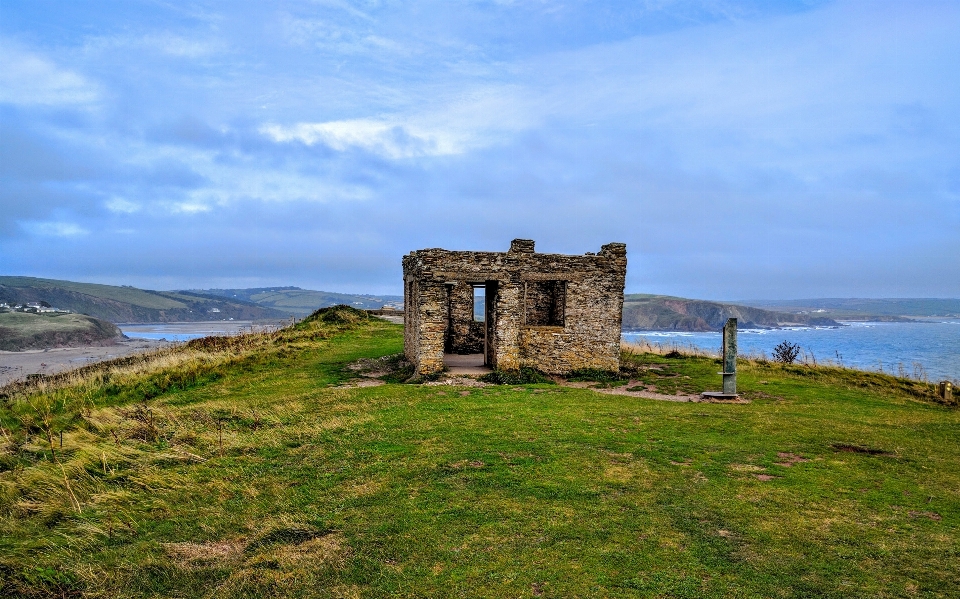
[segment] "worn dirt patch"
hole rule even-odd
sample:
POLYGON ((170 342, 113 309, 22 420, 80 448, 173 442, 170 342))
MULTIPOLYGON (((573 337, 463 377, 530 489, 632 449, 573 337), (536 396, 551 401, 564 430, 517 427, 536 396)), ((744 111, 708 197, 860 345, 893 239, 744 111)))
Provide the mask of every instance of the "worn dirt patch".
POLYGON ((477 469, 482 468, 486 465, 483 461, 477 460, 468 461, 466 460, 462 460, 448 464, 448 468, 456 470, 462 470, 468 467, 477 469))
POLYGON ((424 383, 424 386, 450 386, 473 387, 486 387, 491 385, 489 384, 467 376, 445 376, 435 381, 431 381, 424 383))
POLYGON ((761 472, 765 470, 764 467, 751 464, 745 464, 733 463, 729 465, 729 469, 739 472, 761 472))
POLYGON ((377 358, 364 358, 346 365, 346 369, 356 372, 362 376, 375 378, 388 375, 398 369, 408 365, 405 359, 400 355, 390 355, 377 358))
POLYGON ((635 474, 632 468, 628 466, 618 465, 610 465, 605 468, 603 475, 604 479, 614 482, 628 482, 633 478, 635 474))
POLYGON ((779 477, 767 474, 753 474, 754 477, 761 481, 769 481, 774 479, 779 478, 779 477))
POLYGON ((807 462, 811 461, 798 455, 787 452, 778 452, 778 456, 781 460, 781 462, 775 462, 775 465, 783 467, 790 467, 797 463, 807 462))
POLYGON ((910 511, 909 514, 911 518, 925 517, 935 521, 939 521, 942 520, 942 516, 936 512, 928 511, 910 511))
POLYGON ((383 483, 378 480, 366 480, 364 481, 357 481, 344 487, 343 490, 345 495, 355 498, 369 496, 378 493, 383 487, 383 483))
POLYGON ((642 382, 630 379, 625 385, 612 388, 596 388, 597 382, 581 381, 580 382, 561 380, 557 382, 560 386, 582 389, 590 389, 598 393, 636 397, 665 401, 684 402, 697 402, 702 401, 698 395, 686 394, 679 393, 675 395, 670 395, 652 392, 645 390, 628 390, 632 387, 634 388, 641 387, 646 388, 642 382))
POLYGON ((294 545, 285 545, 279 546, 272 552, 272 556, 283 566, 296 566, 307 560, 314 563, 318 561, 325 562, 336 562, 341 565, 347 553, 344 549, 343 536, 339 533, 333 533, 322 536, 294 545))
POLYGON ((354 381, 335 386, 339 389, 346 389, 370 387, 374 387, 384 385, 384 381, 373 378, 371 379, 366 379, 354 381))
POLYGON ((830 446, 834 449, 838 451, 864 454, 869 455, 890 455, 889 453, 881 449, 873 448, 859 445, 843 443, 837 443, 830 446))
MULTIPOLYGON (((410 368, 410 363, 404 358, 402 354, 396 354, 375 358, 364 358, 348 364, 344 368, 355 373, 359 376, 368 379, 379 379, 410 368)), ((367 385, 356 385, 359 386, 369 386, 367 385)))

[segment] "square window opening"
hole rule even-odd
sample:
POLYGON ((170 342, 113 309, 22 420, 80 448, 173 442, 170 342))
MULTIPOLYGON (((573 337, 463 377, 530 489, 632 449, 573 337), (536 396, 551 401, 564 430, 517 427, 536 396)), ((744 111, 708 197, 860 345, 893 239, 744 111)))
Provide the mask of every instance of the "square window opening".
POLYGON ((530 281, 526 283, 524 296, 525 306, 525 324, 532 326, 565 326, 566 281, 530 281))

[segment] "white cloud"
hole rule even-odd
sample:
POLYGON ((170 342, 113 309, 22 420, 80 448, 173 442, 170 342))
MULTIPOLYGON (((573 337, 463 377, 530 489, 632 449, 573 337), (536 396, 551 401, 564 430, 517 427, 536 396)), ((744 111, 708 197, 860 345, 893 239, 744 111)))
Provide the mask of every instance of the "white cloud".
POLYGON ((0 63, 4 64, 0 72, 0 102, 23 105, 45 105, 84 104, 94 102, 99 96, 96 86, 80 75, 59 67, 47 59, 19 48, 9 43, 1 43, 0 48, 0 63))
POLYGON ((278 143, 298 141, 307 145, 322 143, 338 151, 345 151, 351 148, 359 148, 394 159, 455 154, 464 150, 452 134, 438 130, 427 130, 414 126, 373 119, 355 119, 314 123, 303 122, 292 126, 271 124, 261 127, 260 131, 278 143))
POLYGON ((54 221, 28 221, 26 222, 21 222, 21 226, 30 233, 40 236, 55 237, 75 237, 88 234, 89 231, 73 223, 54 221))
POLYGON ((145 36, 142 40, 143 46, 154 48, 162 53, 172 56, 188 58, 196 58, 217 53, 223 48, 219 42, 190 39, 167 33, 155 35, 145 36))
POLYGON ((192 202, 178 202, 169 205, 170 211, 174 213, 194 214, 208 212, 212 209, 210 206, 202 203, 192 202))
POLYGON ((309 145, 320 143, 340 152, 358 148, 392 159, 456 155, 508 141, 518 133, 536 127, 545 115, 542 104, 529 88, 518 85, 498 83, 439 90, 431 101, 411 96, 409 104, 417 106, 412 110, 382 117, 297 123, 293 125, 265 124, 258 131, 278 143, 298 142, 309 145))
POLYGON ((204 39, 187 37, 169 32, 162 32, 137 35, 130 35, 100 36, 88 38, 85 43, 85 48, 89 51, 97 52, 130 49, 145 50, 149 52, 180 58, 196 59, 216 54, 225 50, 226 46, 222 41, 208 36, 204 39))
POLYGON ((107 201, 105 205, 110 211, 118 213, 125 213, 127 214, 134 213, 140 210, 140 205, 119 197, 115 197, 107 201))

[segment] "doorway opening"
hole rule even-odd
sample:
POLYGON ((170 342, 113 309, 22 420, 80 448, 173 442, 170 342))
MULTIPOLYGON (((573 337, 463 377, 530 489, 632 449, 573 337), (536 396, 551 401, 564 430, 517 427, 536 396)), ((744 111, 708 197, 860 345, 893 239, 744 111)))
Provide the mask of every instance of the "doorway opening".
POLYGON ((446 284, 446 314, 447 318, 444 348, 444 364, 452 374, 476 374, 489 371, 488 365, 493 354, 490 350, 491 328, 492 323, 488 281, 455 281, 446 284))

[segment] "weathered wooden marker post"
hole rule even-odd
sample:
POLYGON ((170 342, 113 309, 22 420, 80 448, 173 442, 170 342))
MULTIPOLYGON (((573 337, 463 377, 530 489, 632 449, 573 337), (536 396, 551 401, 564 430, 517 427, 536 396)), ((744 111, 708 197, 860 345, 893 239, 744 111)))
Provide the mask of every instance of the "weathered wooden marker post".
POLYGON ((737 318, 729 318, 723 328, 722 357, 723 372, 718 373, 722 375, 722 392, 707 391, 700 395, 705 398, 716 399, 736 399, 738 395, 736 389, 737 332, 737 318))

